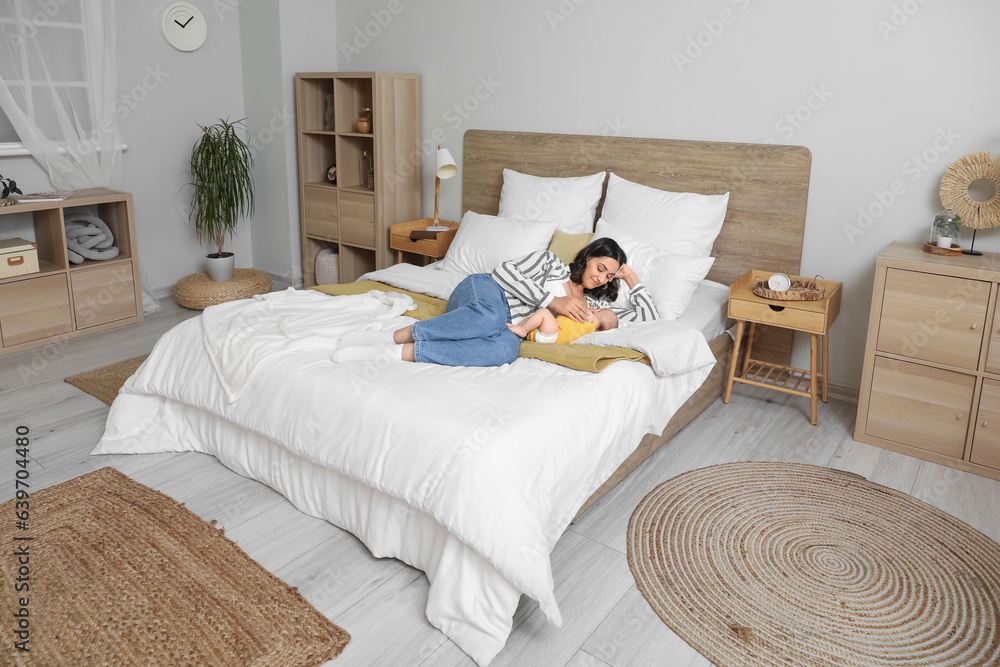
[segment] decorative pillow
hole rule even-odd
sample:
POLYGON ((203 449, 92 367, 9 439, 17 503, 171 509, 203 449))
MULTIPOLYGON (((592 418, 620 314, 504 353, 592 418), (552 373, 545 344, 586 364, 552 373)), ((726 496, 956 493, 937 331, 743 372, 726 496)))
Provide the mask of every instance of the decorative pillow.
POLYGON ((594 235, 592 233, 570 234, 556 229, 549 246, 549 250, 555 254, 562 261, 568 265, 573 261, 580 250, 587 246, 594 235))
MULTIPOLYGON (((693 257, 669 253, 654 246, 644 243, 628 233, 612 225, 602 218, 597 223, 594 239, 609 237, 615 240, 626 253, 627 263, 646 287, 661 319, 676 320, 685 310, 690 302, 698 283, 704 279, 714 263, 715 257, 693 257)), ((622 282, 615 306, 628 307, 627 286, 622 282)))
POLYGON ((593 231, 596 209, 602 194, 605 171, 588 176, 560 178, 541 177, 524 174, 504 168, 499 210, 499 216, 535 221, 558 220, 557 228, 568 233, 586 233, 593 231))
POLYGON ((708 257, 722 226, 728 205, 729 193, 722 195, 706 195, 691 193, 677 193, 660 190, 632 182, 610 173, 607 194, 602 211, 602 219, 633 235, 638 239, 674 254, 696 257, 708 257))
POLYGON ((546 249, 553 235, 556 225, 555 220, 541 221, 530 221, 478 214, 470 211, 463 216, 460 226, 439 268, 468 275, 476 273, 489 273, 503 261, 522 257, 533 252, 546 249))

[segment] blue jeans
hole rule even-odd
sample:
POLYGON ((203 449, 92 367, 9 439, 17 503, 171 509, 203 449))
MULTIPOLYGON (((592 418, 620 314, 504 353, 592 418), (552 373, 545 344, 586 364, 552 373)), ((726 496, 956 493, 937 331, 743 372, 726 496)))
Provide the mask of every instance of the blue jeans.
POLYGON ((414 342, 414 356, 416 361, 453 366, 498 366, 514 361, 518 353, 520 338, 506 327, 511 319, 505 292, 490 274, 472 274, 460 282, 450 296, 445 314, 415 323, 412 328, 414 342))

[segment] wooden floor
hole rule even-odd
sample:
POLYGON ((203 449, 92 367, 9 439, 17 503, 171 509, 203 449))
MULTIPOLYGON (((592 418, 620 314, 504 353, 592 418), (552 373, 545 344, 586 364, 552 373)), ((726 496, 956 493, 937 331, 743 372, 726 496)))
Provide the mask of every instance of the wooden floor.
MULTIPOLYGON (((234 474, 211 457, 197 453, 96 457, 88 455, 102 433, 108 407, 63 381, 65 377, 149 351, 158 337, 179 321, 197 314, 165 301, 164 309, 137 325, 0 357, 0 441, 9 444, 0 475, 0 501, 13 497, 15 428, 20 425, 30 428, 33 491, 110 464, 142 483, 170 495, 206 520, 217 519, 229 537, 258 562, 298 590, 325 615, 352 633, 352 642, 334 664, 340 667, 351 665, 473 665, 471 660, 424 619, 427 585, 424 574, 393 559, 375 559, 356 538, 323 521, 304 516, 270 488, 234 474)), ((656 484, 696 467, 741 460, 802 462, 853 471, 882 484, 910 493, 964 520, 995 540, 1000 540, 1000 483, 852 441, 855 404, 835 400, 820 406, 818 426, 808 425, 808 400, 747 386, 736 386, 730 405, 718 401, 571 526, 552 553, 557 598, 565 620, 562 629, 546 623, 535 602, 522 599, 507 646, 493 664, 585 667, 710 664, 669 630, 652 611, 634 585, 626 560, 626 527, 633 508, 656 484)))

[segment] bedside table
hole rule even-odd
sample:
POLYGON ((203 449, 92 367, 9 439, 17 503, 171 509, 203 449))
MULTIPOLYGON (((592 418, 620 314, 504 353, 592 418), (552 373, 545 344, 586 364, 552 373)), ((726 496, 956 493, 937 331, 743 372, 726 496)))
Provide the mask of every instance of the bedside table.
MULTIPOLYGON (((841 300, 842 283, 816 279, 817 287, 825 289, 823 299, 813 301, 782 301, 762 298, 752 292, 754 281, 768 279, 773 272, 750 271, 730 286, 728 316, 737 321, 737 330, 730 367, 730 371, 723 399, 724 403, 729 403, 734 382, 760 386, 811 399, 810 424, 817 425, 818 380, 822 379, 822 402, 828 401, 828 332, 839 313, 841 300), (811 338, 810 369, 806 370, 752 359, 752 345, 756 324, 779 327, 810 334, 811 338), (746 351, 741 371, 737 373, 737 358, 747 322, 750 326, 746 351), (822 336, 822 365, 818 368, 818 338, 822 336)), ((812 280, 796 276, 789 276, 793 280, 812 280)))
POLYGON ((444 257, 459 227, 459 223, 442 220, 438 220, 441 225, 449 227, 450 231, 438 232, 435 238, 411 240, 410 233, 414 231, 424 231, 429 226, 434 225, 433 218, 427 218, 390 225, 390 248, 397 250, 397 262, 403 262, 403 252, 421 255, 436 260, 444 257))

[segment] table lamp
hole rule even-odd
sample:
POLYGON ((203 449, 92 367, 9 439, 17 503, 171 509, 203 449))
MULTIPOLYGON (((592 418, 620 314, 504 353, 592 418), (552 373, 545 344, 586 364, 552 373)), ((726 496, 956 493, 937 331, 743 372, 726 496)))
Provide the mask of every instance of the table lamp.
POLYGON ((458 172, 458 167, 450 153, 443 145, 438 145, 436 156, 435 197, 434 206, 434 218, 432 226, 427 227, 427 231, 441 232, 442 231, 447 231, 451 228, 440 224, 439 215, 440 183, 442 179, 448 179, 454 176, 458 172))
POLYGON ((940 187, 940 197, 943 204, 959 215, 963 226, 973 229, 973 236, 970 248, 962 251, 964 254, 979 255, 983 253, 974 250, 976 229, 986 229, 1000 226, 1000 157, 994 160, 988 151, 964 155, 948 167, 942 179, 940 187))

